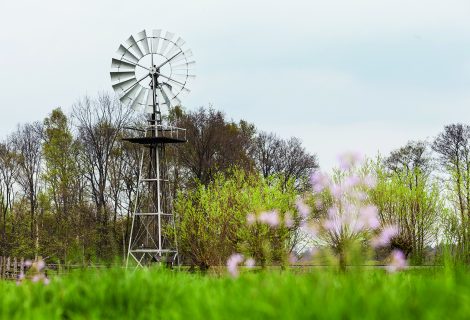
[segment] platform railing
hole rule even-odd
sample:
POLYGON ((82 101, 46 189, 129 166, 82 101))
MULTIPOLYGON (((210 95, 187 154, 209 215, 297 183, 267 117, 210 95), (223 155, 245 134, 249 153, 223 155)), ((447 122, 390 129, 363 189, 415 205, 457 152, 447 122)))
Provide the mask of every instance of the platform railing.
POLYGON ((176 139, 182 140, 186 140, 186 129, 168 125, 150 125, 146 127, 146 132, 153 130, 157 129, 156 130, 159 136, 176 139))

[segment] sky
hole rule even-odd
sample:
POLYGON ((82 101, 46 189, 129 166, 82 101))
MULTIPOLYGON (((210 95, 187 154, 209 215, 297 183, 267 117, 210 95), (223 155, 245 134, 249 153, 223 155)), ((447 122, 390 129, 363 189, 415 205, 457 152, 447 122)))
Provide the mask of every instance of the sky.
POLYGON ((229 119, 251 121, 261 130, 272 132, 284 138, 295 136, 301 138, 307 150, 318 155, 321 167, 328 169, 335 165, 338 155, 352 150, 374 157, 378 152, 384 155, 412 140, 431 140, 448 124, 458 122, 469 123, 470 116, 470 0, 292 0, 288 1, 236 0, 156 0, 44 1, 2 0, 0 4, 0 139, 14 130, 17 124, 44 119, 53 108, 60 107, 68 113, 76 101, 85 95, 94 96, 103 91, 112 92, 109 74, 111 60, 120 43, 143 29, 160 29, 172 31, 184 39, 195 55, 197 77, 182 105, 190 111, 209 104, 224 112, 229 119))

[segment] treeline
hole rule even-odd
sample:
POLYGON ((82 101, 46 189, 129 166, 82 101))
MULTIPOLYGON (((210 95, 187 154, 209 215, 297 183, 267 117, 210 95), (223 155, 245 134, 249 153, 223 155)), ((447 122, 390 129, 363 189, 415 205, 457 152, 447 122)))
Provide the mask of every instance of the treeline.
POLYGON ((470 126, 463 124, 452 124, 447 126, 431 141, 413 141, 394 151, 385 159, 380 159, 376 162, 374 170, 378 178, 378 184, 373 191, 373 201, 379 210, 379 214, 383 224, 396 224, 399 228, 399 233, 392 241, 393 246, 401 249, 416 264, 420 264, 438 259, 447 254, 462 262, 470 263, 470 157, 470 126))
MULTIPOLYGON (((44 121, 18 125, 17 130, 0 141, 0 255, 33 257, 40 255, 52 261, 84 263, 111 261, 117 257, 124 257, 126 253, 133 203, 135 195, 141 149, 122 140, 122 138, 140 135, 146 120, 104 93, 96 98, 84 97, 73 106, 70 115, 65 114, 60 108, 54 109, 44 121)), ((227 119, 223 113, 212 108, 201 108, 195 111, 188 111, 176 107, 166 120, 173 125, 187 129, 188 143, 167 149, 169 170, 173 194, 188 192, 210 184, 216 176, 225 173, 229 177, 235 167, 249 174, 267 178, 271 176, 283 177, 278 184, 281 189, 293 188, 299 192, 305 190, 309 175, 319 167, 316 156, 308 153, 297 138, 285 140, 271 133, 259 132, 254 125, 244 121, 235 122, 227 119)))
MULTIPOLYGON (((388 156, 365 160, 351 170, 350 160, 358 161, 359 155, 347 155, 332 174, 317 172, 312 178, 312 188, 299 189, 297 180, 288 179, 286 185, 283 174, 264 177, 258 173, 251 175, 244 171, 235 170, 232 176, 217 175, 208 185, 200 185, 196 188, 182 191, 184 196, 176 198, 176 208, 182 218, 177 226, 180 250, 190 264, 204 270, 213 265, 222 265, 235 252, 241 252, 246 257, 251 257, 262 266, 273 263, 285 265, 291 260, 297 263, 312 262, 310 249, 330 253, 326 256, 316 256, 313 261, 319 263, 331 263, 331 254, 337 258, 351 261, 358 252, 372 252, 370 258, 380 263, 387 263, 391 253, 399 250, 410 263, 415 265, 440 264, 450 257, 455 262, 470 263, 469 223, 470 175, 469 159, 470 143, 470 126, 460 124, 448 125, 432 142, 412 141, 392 152, 388 156), (373 229, 360 229, 371 222, 380 232, 373 229), (360 243, 360 248, 350 251, 352 243, 360 243), (369 242, 371 237, 388 239, 369 242), (315 185, 323 185, 319 190, 315 185), (264 223, 254 223, 255 219, 264 223)), ((371 263, 367 260, 361 263, 371 263)))

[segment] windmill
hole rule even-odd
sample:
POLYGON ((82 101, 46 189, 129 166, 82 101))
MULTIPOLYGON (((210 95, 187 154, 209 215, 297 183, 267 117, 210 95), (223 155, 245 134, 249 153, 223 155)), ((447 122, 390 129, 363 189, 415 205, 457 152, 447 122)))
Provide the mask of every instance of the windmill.
POLYGON ((139 173, 127 256, 126 267, 133 259, 138 267, 148 265, 153 262, 179 263, 177 244, 174 230, 175 220, 172 208, 168 171, 165 155, 166 144, 182 143, 186 142, 186 130, 165 124, 162 118, 162 112, 168 111, 173 107, 181 105, 180 97, 190 92, 187 84, 196 77, 190 72, 195 63, 191 50, 184 49, 185 40, 170 32, 155 30, 148 32, 144 30, 134 36, 132 35, 118 48, 116 57, 112 59, 110 74, 113 88, 122 103, 136 110, 141 110, 147 112, 147 123, 142 137, 125 138, 126 141, 142 146, 139 173))

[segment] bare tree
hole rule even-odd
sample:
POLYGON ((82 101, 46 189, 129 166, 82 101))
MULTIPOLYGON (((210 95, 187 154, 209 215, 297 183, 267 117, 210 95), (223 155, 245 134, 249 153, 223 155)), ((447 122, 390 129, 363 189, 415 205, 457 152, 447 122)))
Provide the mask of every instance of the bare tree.
POLYGON ((285 140, 279 138, 275 135, 262 132, 256 137, 254 156, 257 167, 265 178, 273 174, 282 175, 284 188, 290 180, 294 180, 297 189, 303 189, 307 184, 308 177, 319 167, 316 155, 309 154, 302 145, 301 140, 295 137, 285 140))
POLYGON ((102 252, 107 241, 105 231, 109 221, 109 211, 107 207, 109 174, 113 151, 120 132, 130 118, 131 110, 120 104, 118 100, 112 98, 107 94, 101 94, 97 99, 93 100, 88 97, 83 98, 73 106, 72 116, 78 131, 78 139, 80 143, 83 169, 86 177, 89 183, 91 195, 96 208, 97 220, 102 230, 102 241, 99 248, 102 252))
POLYGON ((207 109, 201 108, 198 111, 182 114, 177 123, 178 126, 187 129, 187 133, 188 143, 179 148, 178 154, 181 165, 188 169, 191 178, 195 178, 203 184, 207 184, 213 180, 215 174, 219 171, 223 171, 234 166, 249 170, 253 167, 253 163, 250 153, 251 143, 254 132, 254 127, 243 120, 238 123, 226 121, 224 114, 211 108, 207 109))
POLYGON ((260 132, 256 138, 255 143, 255 161, 257 168, 261 171, 262 175, 266 178, 275 173, 277 169, 277 165, 278 158, 282 144, 282 140, 272 133, 260 132))
POLYGON ((6 226, 7 228, 7 214, 12 212, 12 207, 14 200, 13 198, 14 194, 14 185, 18 177, 18 164, 17 166, 18 155, 15 153, 13 145, 9 137, 5 142, 0 143, 0 207, 2 218, 2 238, 0 243, 2 250, 2 255, 6 255, 6 252, 8 244, 6 226))
POLYGON ((30 206, 30 235, 32 241, 36 233, 36 241, 35 245, 36 249, 36 255, 39 244, 36 214, 38 203, 37 198, 40 180, 42 153, 42 137, 43 127, 40 122, 35 122, 31 124, 26 124, 18 127, 17 131, 13 134, 13 143, 18 154, 19 173, 19 177, 18 181, 21 186, 30 206))
MULTIPOLYGON (((399 247, 406 253, 410 253, 415 263, 421 264, 424 260, 425 247, 433 244, 436 238, 437 220, 441 199, 436 182, 431 178, 431 156, 426 143, 421 141, 410 141, 403 147, 391 152, 390 156, 384 161, 390 176, 388 180, 393 184, 390 192, 394 193, 387 205, 387 209, 381 211, 381 217, 387 216, 385 220, 398 225, 400 232, 398 236, 394 238, 394 244, 399 247)), ((388 197, 384 195, 382 200, 388 197)))
POLYGON ((470 214, 469 210, 470 198, 470 126, 462 124, 452 124, 445 126, 444 130, 436 138, 432 146, 433 150, 438 153, 440 162, 448 174, 451 190, 456 208, 459 213, 458 219, 460 224, 460 231, 457 237, 459 251, 465 260, 470 261, 470 214))
POLYGON ((427 146, 426 142, 422 141, 409 141, 405 146, 391 152, 389 156, 385 161, 385 163, 390 170, 394 172, 402 171, 406 171, 407 173, 411 173, 416 170, 418 170, 422 173, 428 175, 431 170, 431 156, 427 146))

